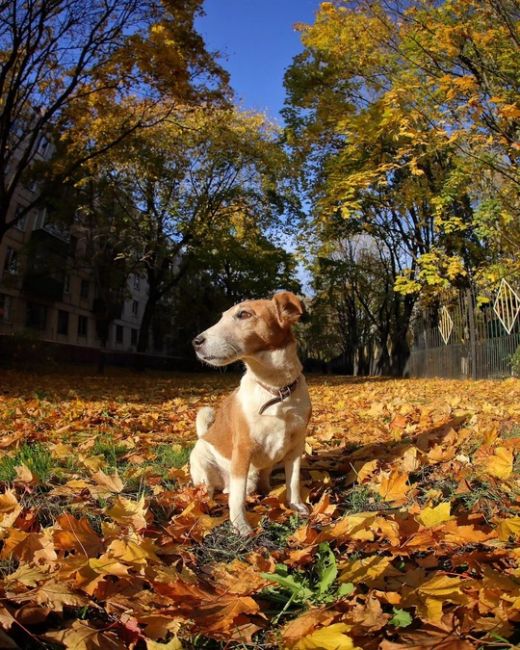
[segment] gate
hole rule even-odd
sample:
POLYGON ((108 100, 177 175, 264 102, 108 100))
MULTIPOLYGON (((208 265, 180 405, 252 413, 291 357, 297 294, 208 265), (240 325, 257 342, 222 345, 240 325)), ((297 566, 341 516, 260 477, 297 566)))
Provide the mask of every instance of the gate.
POLYGON ((474 290, 462 292, 450 299, 444 299, 439 309, 429 313, 422 313, 414 322, 412 329, 412 345, 406 373, 413 377, 480 378, 494 378, 511 376, 510 357, 520 345, 520 295, 507 281, 503 280, 497 293, 489 298, 489 302, 479 306, 474 290))

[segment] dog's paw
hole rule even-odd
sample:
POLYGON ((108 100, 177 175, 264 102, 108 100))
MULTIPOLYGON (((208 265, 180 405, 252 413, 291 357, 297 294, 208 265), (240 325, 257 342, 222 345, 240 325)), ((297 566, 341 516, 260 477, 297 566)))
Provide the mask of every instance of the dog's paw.
POLYGON ((232 525, 235 532, 242 537, 248 537, 253 534, 253 530, 251 526, 245 521, 234 521, 232 525))
POLYGON ((301 502, 299 503, 290 503, 288 504, 289 508, 296 512, 300 515, 305 517, 309 516, 310 512, 310 508, 305 504, 301 502))

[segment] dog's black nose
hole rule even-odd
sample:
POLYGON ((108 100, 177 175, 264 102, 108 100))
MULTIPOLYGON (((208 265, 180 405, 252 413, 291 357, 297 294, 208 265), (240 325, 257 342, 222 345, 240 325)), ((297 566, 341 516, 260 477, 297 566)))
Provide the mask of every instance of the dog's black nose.
POLYGON ((196 347, 200 347, 205 341, 205 337, 203 335, 199 335, 193 339, 192 342, 193 345, 196 349, 196 347))

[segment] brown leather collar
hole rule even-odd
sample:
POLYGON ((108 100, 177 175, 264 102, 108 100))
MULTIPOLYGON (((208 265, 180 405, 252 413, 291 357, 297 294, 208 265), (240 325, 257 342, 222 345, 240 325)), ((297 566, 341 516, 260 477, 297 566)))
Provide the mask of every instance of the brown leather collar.
POLYGON ((299 375, 295 380, 295 381, 288 385, 284 386, 280 388, 274 388, 266 385, 261 382, 257 381, 258 384, 268 392, 275 396, 273 399, 269 400, 263 404, 259 410, 259 415, 262 415, 266 409, 275 404, 281 402, 290 397, 296 388, 300 379, 299 375))

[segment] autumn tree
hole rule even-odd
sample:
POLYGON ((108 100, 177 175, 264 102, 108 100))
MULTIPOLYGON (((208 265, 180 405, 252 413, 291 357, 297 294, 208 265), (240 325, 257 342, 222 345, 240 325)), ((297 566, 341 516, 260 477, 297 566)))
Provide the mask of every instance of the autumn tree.
POLYGON ((346 223, 341 241, 354 229, 355 237, 364 232, 376 241, 395 289, 393 325, 388 333, 390 350, 404 347, 398 367, 403 367, 407 355, 406 334, 417 295, 434 297, 449 287, 462 288, 485 278, 497 277, 497 265, 514 269, 513 241, 517 216, 516 146, 510 136, 515 130, 516 46, 517 4, 505 2, 367 2, 355 2, 323 2, 313 25, 300 26, 304 48, 287 72, 287 139, 301 173, 301 186, 311 206, 310 222, 324 249, 316 251, 322 258, 336 254, 329 244, 337 240, 328 227, 346 223), (497 49, 486 33, 493 33, 498 43, 497 49))
MULTIPOLYGON (((150 328, 157 305, 170 294, 186 273, 200 269, 201 259, 206 259, 208 267, 214 269, 217 258, 221 265, 215 280, 224 283, 230 299, 244 289, 248 277, 250 286, 254 286, 254 274, 269 265, 290 267, 286 259, 280 259, 280 251, 273 248, 271 260, 264 233, 275 224, 285 205, 280 182, 284 156, 278 144, 276 131, 260 116, 243 114, 233 109, 216 109, 206 105, 197 110, 177 113, 154 127, 134 135, 112 152, 98 171, 103 186, 108 183, 119 204, 118 210, 123 214, 122 229, 129 234, 128 255, 147 281, 148 293, 138 340, 138 351, 147 349, 150 328), (261 263, 251 264, 248 255, 262 252, 261 263)), ((282 268, 280 278, 289 274, 282 268)))
POLYGON ((412 249, 407 245, 407 269, 396 288, 405 292, 443 288, 472 275, 482 275, 498 261, 511 260, 518 223, 518 179, 516 134, 518 126, 518 5, 514 2, 411 2, 323 3, 313 26, 301 26, 305 49, 287 73, 289 137, 305 163, 316 213, 322 218, 338 209, 346 218, 357 213, 370 202, 375 208, 395 211, 394 230, 406 228, 406 240, 415 239, 412 249))
POLYGON ((161 121, 176 107, 220 96, 227 76, 205 48, 203 40, 194 29, 194 18, 201 13, 202 0, 57 0, 0 1, 0 237, 36 205, 48 197, 54 182, 67 182, 82 167, 105 153, 132 133, 161 121), (19 185, 37 180, 40 184, 39 191, 15 213, 13 205, 19 185), (47 161, 49 151, 53 152, 52 161, 47 161))

